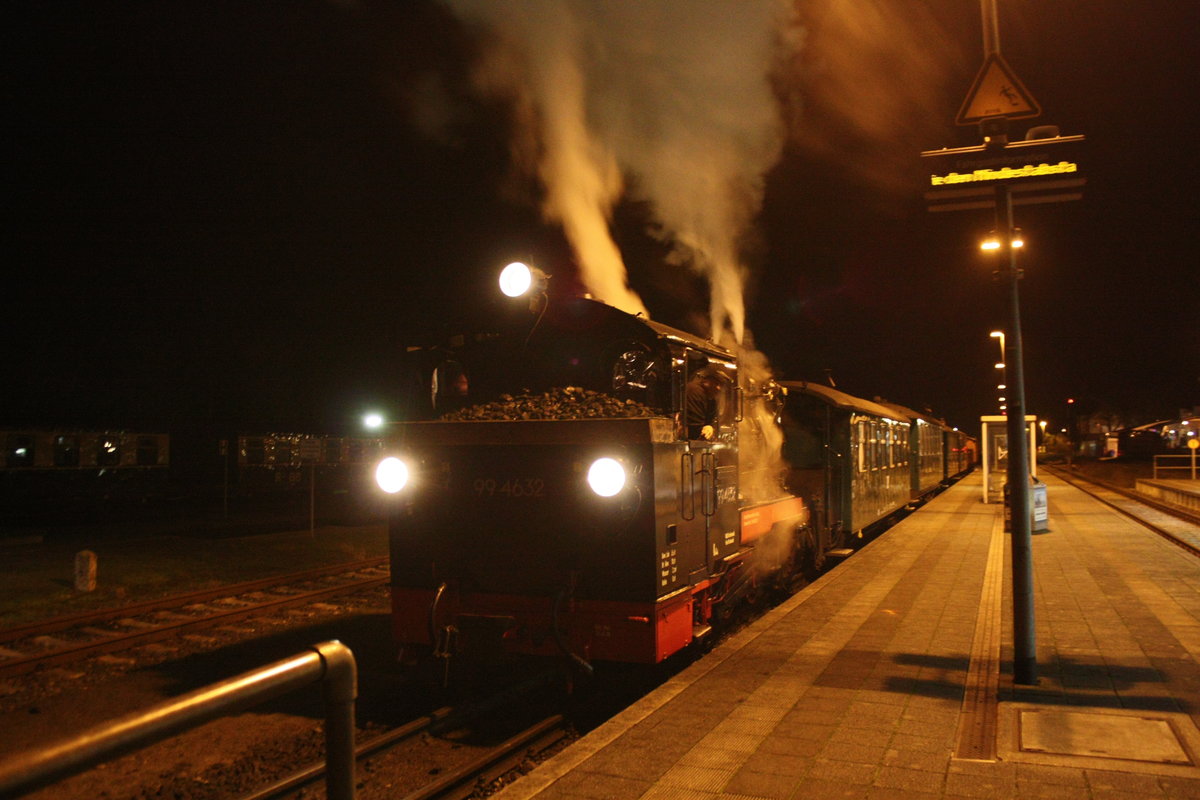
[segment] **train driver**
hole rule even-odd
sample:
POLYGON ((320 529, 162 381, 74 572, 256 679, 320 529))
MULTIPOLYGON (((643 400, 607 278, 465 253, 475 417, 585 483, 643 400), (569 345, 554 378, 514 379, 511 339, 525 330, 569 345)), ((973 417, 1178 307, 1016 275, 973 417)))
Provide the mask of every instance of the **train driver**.
POLYGON ((687 434, 689 439, 697 439, 712 440, 716 433, 719 411, 719 397, 724 378, 715 370, 709 368, 696 372, 687 385, 685 396, 685 407, 687 434))

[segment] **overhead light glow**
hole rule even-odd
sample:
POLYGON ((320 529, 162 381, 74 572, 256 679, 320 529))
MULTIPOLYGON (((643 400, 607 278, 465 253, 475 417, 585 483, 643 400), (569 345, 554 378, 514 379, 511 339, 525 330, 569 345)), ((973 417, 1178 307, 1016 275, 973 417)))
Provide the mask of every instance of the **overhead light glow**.
POLYGON ((367 413, 363 418, 363 423, 366 428, 371 429, 377 429, 383 426, 384 420, 382 415, 375 412, 367 413))
MULTIPOLYGON (((980 242, 980 250, 987 252, 999 251, 1003 245, 999 234, 995 232, 990 232, 987 237, 980 242)), ((1009 242, 1011 248, 1016 249, 1021 249, 1024 245, 1023 236, 1019 228, 1012 230, 1009 242)), ((998 331, 992 331, 990 336, 1003 339, 1003 333, 998 331)))
POLYGON ((533 273, 531 268, 522 262, 512 262, 501 271, 499 282, 501 290, 506 296, 515 298, 527 294, 533 283, 533 273))

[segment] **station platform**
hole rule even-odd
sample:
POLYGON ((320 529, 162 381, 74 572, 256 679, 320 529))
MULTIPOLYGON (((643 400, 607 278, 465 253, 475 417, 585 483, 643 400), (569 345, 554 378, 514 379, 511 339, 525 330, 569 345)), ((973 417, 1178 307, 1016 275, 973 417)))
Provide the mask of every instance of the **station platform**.
POLYGON ((1200 513, 1200 480, 1174 480, 1158 479, 1152 480, 1138 479, 1135 486, 1137 492, 1147 496, 1185 509, 1194 513, 1200 513))
POLYGON ((504 800, 571 798, 866 798, 1200 798, 1200 561, 1055 477, 1046 477, 1050 531, 1033 536, 1038 683, 1013 685, 1010 539, 1003 531, 1002 506, 981 503, 981 478, 976 472, 957 483, 837 567, 624 711, 495 796, 504 800))

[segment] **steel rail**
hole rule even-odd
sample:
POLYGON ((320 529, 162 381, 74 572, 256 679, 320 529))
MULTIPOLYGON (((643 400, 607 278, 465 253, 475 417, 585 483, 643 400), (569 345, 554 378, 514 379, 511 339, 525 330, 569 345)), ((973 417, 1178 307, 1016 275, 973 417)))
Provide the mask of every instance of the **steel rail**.
MULTIPOLYGON (((443 707, 397 728, 382 734, 358 745, 355 750, 354 756, 356 761, 366 759, 380 751, 390 748, 415 735, 428 730, 451 715, 453 710, 449 707, 443 707)), ((240 800, 271 800, 289 795, 326 777, 326 765, 322 762, 299 770, 269 785, 241 797, 240 800)))
MULTIPOLYGON (((429 800, 454 796, 452 793, 471 783, 489 770, 547 737, 564 730, 564 718, 560 715, 554 715, 534 725, 484 753, 458 769, 419 789, 404 796, 403 800, 429 800)), ((460 796, 465 796, 471 792, 466 791, 460 796)))
MULTIPOLYGON (((416 734, 428 731, 435 735, 459 728, 469 721, 518 701, 555 680, 560 674, 556 671, 547 671, 519 684, 509 687, 486 699, 466 708, 443 707, 398 727, 378 735, 358 745, 355 751, 355 760, 365 760, 399 745, 416 734)), ((284 797, 291 797, 296 792, 325 778, 325 764, 318 762, 302 768, 273 783, 241 796, 238 800, 277 800, 284 797)), ((494 766, 503 762, 491 757, 496 755, 494 747, 486 757, 494 766)))
POLYGON ((68 646, 48 652, 17 658, 0 663, 0 677, 9 677, 26 673, 40 666, 47 666, 74 661, 82 658, 144 645, 194 630, 208 628, 223 623, 233 622, 270 611, 301 605, 333 595, 353 592, 387 583, 387 576, 367 579, 249 605, 243 607, 167 623, 159 627, 132 633, 114 632, 113 636, 68 646))
POLYGON ((202 603, 212 599, 253 592, 277 586, 356 571, 386 564, 390 560, 386 556, 234 584, 182 594, 169 596, 127 605, 56 617, 0 630, 0 643, 10 642, 39 635, 43 635, 83 625, 99 623, 154 611, 176 608, 202 603))

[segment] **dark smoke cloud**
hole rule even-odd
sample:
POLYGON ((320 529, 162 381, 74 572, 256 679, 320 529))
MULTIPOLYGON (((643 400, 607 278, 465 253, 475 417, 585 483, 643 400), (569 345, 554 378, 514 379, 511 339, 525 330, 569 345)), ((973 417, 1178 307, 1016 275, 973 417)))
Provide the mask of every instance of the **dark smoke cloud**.
POLYGON ((916 171, 918 151, 951 144, 949 109, 954 109, 969 87, 960 85, 965 61, 964 45, 978 39, 978 29, 949 32, 945 25, 966 19, 977 26, 977 11, 963 15, 963 2, 943 0, 806 0, 796 3, 797 18, 803 37, 803 46, 792 49, 792 62, 780 77, 779 86, 788 115, 789 138, 811 157, 837 164, 848 174, 876 188, 904 195, 914 190, 906 181, 914 174, 896 165, 912 165, 916 171))

